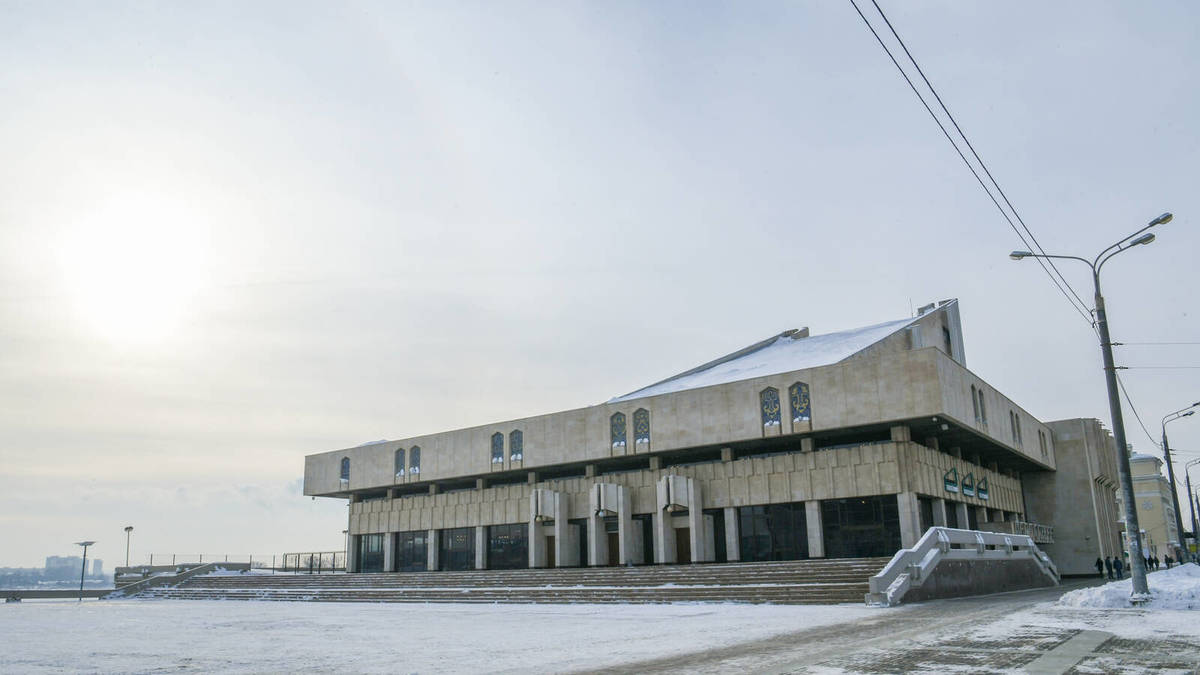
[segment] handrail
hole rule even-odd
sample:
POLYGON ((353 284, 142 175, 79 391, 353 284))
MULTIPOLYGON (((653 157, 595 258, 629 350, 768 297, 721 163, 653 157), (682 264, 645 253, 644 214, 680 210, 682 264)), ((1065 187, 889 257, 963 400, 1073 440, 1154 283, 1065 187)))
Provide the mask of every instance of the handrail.
POLYGON ((226 563, 220 562, 210 562, 183 570, 174 575, 161 575, 148 577, 139 581, 123 586, 104 596, 104 600, 121 597, 130 597, 139 593, 146 589, 163 585, 175 585, 194 576, 214 571, 226 563))
POLYGON ((921 586, 943 559, 968 560, 1005 560, 1032 559, 1041 571, 1057 585, 1059 581, 1059 572, 1047 554, 1041 551, 1030 536, 938 527, 931 527, 912 548, 898 551, 884 568, 870 580, 870 590, 865 599, 870 605, 893 606, 899 603, 908 591, 921 586))

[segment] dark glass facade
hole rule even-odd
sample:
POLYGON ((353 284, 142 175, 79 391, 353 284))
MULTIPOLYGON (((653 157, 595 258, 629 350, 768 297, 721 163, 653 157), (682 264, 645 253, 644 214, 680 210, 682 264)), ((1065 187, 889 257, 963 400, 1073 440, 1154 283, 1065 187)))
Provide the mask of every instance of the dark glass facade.
POLYGON ((805 559, 809 557, 805 506, 804 502, 738 507, 740 550, 741 560, 749 562, 805 559))
POLYGON ((488 534, 487 569, 521 569, 529 567, 528 542, 528 524, 523 524, 490 525, 487 529, 488 534))
POLYGON ((368 534, 358 536, 358 557, 359 571, 365 573, 382 572, 384 563, 384 534, 368 534))
POLYGON ((402 532, 396 534, 395 543, 395 551, 396 571, 403 572, 409 572, 426 571, 427 567, 428 543, 428 531, 422 531, 402 532))
POLYGON ((439 552, 439 569, 445 571, 475 569, 475 543, 474 528, 470 527, 460 528, 444 529, 440 531, 439 552))
POLYGON ((821 509, 826 557, 832 558, 892 556, 901 547, 899 516, 897 499, 895 495, 878 496, 821 501, 821 509))

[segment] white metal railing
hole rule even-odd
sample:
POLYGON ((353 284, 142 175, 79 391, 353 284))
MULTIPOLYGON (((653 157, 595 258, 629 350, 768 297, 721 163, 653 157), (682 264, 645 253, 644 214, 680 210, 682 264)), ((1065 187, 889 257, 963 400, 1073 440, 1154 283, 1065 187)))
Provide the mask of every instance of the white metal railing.
POLYGON ((932 527, 924 534, 914 547, 897 552, 883 570, 870 579, 870 590, 865 601, 872 605, 893 606, 899 603, 909 590, 920 587, 930 576, 941 560, 995 561, 1032 560, 1043 573, 1057 585, 1059 580, 1057 568, 1047 555, 1038 548, 1032 537, 1026 535, 1008 534, 937 527, 932 527))
POLYGON ((998 522, 979 523, 978 529, 993 532, 1026 535, 1032 538, 1035 543, 1044 544, 1054 543, 1054 527, 1047 525, 1022 521, 1002 521, 998 522))

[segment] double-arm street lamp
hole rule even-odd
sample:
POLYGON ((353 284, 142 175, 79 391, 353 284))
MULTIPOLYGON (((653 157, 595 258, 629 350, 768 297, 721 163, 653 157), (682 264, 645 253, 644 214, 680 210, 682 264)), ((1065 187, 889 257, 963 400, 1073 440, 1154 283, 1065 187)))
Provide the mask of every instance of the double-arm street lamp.
POLYGON ((1186 492, 1186 497, 1189 502, 1189 510, 1191 511, 1193 530, 1193 540, 1197 547, 1197 552, 1200 552, 1200 519, 1198 519, 1197 512, 1200 507, 1200 500, 1192 490, 1190 483, 1190 475, 1189 471, 1192 466, 1200 463, 1200 459, 1194 459, 1185 464, 1186 492))
POLYGON ((1172 496, 1179 542, 1179 548, 1175 553, 1180 554, 1184 549, 1183 539, 1184 535, 1180 506, 1177 493, 1176 484, 1165 425, 1170 422, 1193 415, 1196 407, 1200 405, 1200 401, 1191 405, 1162 417, 1162 442, 1164 458, 1168 471, 1168 475, 1172 496))
POLYGON ((1144 233, 1152 227, 1170 222, 1173 214, 1165 213, 1153 220, 1146 226, 1105 249, 1091 260, 1076 256, 1037 254, 1027 251, 1013 251, 1009 256, 1016 261, 1029 257, 1078 260, 1090 266, 1093 273, 1095 307, 1094 312, 1101 345, 1114 437, 1117 447, 1119 477, 1122 489, 1126 531, 1129 544, 1132 588, 1131 601, 1140 603, 1149 597, 1145 565, 1130 470, 1129 458, 1112 352, 1112 346, 1100 283, 1100 272, 1104 264, 1114 256, 1135 246, 1148 244, 1155 240, 1154 233, 1144 233))
POLYGON ((80 589, 79 601, 81 602, 83 598, 84 577, 85 577, 87 561, 87 548, 97 542, 93 541, 80 541, 75 544, 83 547, 83 555, 81 568, 80 589))

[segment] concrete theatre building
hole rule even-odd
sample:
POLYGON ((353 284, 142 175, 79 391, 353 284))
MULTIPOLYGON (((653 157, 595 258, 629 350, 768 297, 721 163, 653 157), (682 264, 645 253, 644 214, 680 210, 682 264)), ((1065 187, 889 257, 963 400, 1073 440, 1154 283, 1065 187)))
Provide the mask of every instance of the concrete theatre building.
POLYGON ((360 572, 526 568, 887 556, 912 545, 932 525, 1033 534, 1065 573, 1085 573, 1096 556, 1120 554, 1111 461, 1074 462, 1059 472, 1055 425, 1072 433, 1069 451, 1082 457, 1103 455, 1110 441, 1095 420, 1073 420, 1087 427, 1043 423, 967 369, 957 300, 924 306, 918 316, 825 335, 810 335, 807 328, 785 332, 626 395, 595 406, 311 455, 305 459, 304 494, 349 500, 348 569, 360 572), (1092 510, 1057 508, 1048 497, 1036 506, 1028 502, 1037 494, 1053 495, 1067 477, 1095 505, 1092 510), (1067 524, 1067 541, 1052 535, 1058 520, 1067 524), (1040 524, 1029 524, 1031 511, 1043 514, 1040 524))

